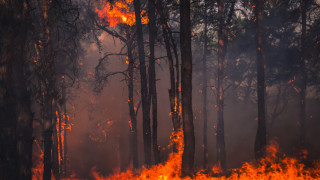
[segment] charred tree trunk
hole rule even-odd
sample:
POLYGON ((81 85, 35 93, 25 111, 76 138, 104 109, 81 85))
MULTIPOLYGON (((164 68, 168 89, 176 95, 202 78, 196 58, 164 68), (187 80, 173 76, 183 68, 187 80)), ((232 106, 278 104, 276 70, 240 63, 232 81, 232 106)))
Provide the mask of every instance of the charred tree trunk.
POLYGON ((204 38, 203 57, 202 68, 203 78, 202 80, 203 105, 202 113, 203 117, 203 168, 206 169, 207 167, 207 159, 208 155, 207 148, 207 58, 207 45, 208 41, 207 32, 208 31, 207 24, 207 14, 208 4, 207 0, 205 0, 204 15, 204 38))
POLYGON ((53 129, 52 120, 53 116, 52 111, 52 106, 54 94, 55 71, 55 67, 52 48, 51 41, 50 27, 49 23, 51 19, 51 14, 48 7, 50 2, 42 0, 44 20, 45 40, 43 50, 44 48, 44 56, 42 60, 41 76, 44 77, 42 82, 43 90, 44 90, 43 95, 43 99, 44 101, 42 110, 43 118, 43 130, 44 148, 44 152, 43 165, 44 163, 43 179, 47 180, 51 180, 52 158, 52 153, 51 155, 52 147, 52 135, 53 129))
MULTIPOLYGON (((174 67, 173 58, 171 50, 170 39, 169 30, 167 24, 167 20, 163 9, 162 2, 161 0, 157 1, 157 9, 159 13, 160 17, 161 24, 162 30, 162 34, 164 41, 169 64, 170 80, 170 89, 168 90, 169 94, 170 108, 170 112, 172 119, 174 134, 177 134, 180 129, 180 124, 178 114, 178 105, 179 91, 177 86, 179 85, 179 81, 178 79, 179 75, 177 74, 177 81, 175 78, 174 67)), ((177 146, 175 143, 173 146, 173 151, 177 153, 177 146)), ((176 63, 176 65, 179 65, 178 60, 177 58, 176 63)), ((176 72, 178 73, 179 67, 177 68, 176 66, 176 72)))
POLYGON ((62 165, 61 167, 63 160, 63 155, 62 157, 63 153, 62 138, 62 117, 60 111, 58 111, 59 119, 58 130, 59 128, 58 133, 58 138, 59 136, 58 140, 59 138, 58 144, 59 150, 58 148, 59 152, 58 158, 59 162, 58 160, 59 164, 59 177, 62 173, 62 165))
POLYGON ((155 8, 155 2, 152 0, 148 0, 148 4, 149 32, 149 46, 150 50, 149 67, 149 98, 150 108, 152 103, 152 132, 153 132, 152 136, 153 150, 155 163, 158 164, 160 160, 160 156, 158 147, 157 138, 157 97, 156 82, 155 61, 155 41, 157 33, 156 21, 155 8))
POLYGON ((195 145, 195 141, 193 120, 192 103, 192 62, 191 39, 191 33, 190 10, 190 0, 180 0, 180 33, 181 55, 181 79, 182 101, 182 117, 183 121, 184 143, 184 151, 182 157, 182 167, 181 171, 182 176, 192 176, 193 174, 194 159, 195 145))
POLYGON ((300 123, 299 121, 300 129, 300 135, 299 140, 300 146, 300 150, 304 150, 306 148, 305 146, 306 126, 306 96, 307 78, 307 74, 305 62, 306 60, 306 18, 307 14, 306 12, 308 0, 301 0, 301 4, 300 6, 302 26, 301 27, 301 50, 300 65, 300 69, 301 73, 299 98, 300 112, 300 123))
POLYGON ((13 79, 12 75, 14 59, 14 46, 15 42, 14 39, 15 35, 14 22, 15 13, 12 8, 14 8, 14 4, 10 4, 7 2, 0 2, 1 14, 1 26, 0 30, 2 34, 0 39, 1 43, 0 45, 1 57, 0 83, 1 88, 0 115, 0 138, 1 142, 0 151, 0 160, 1 164, 0 175, 0 179, 17 179, 17 175, 16 171, 18 166, 17 165, 17 140, 16 135, 17 119, 15 113, 15 107, 13 89, 14 91, 13 79))
POLYGON ((216 137, 217 141, 216 145, 217 151, 216 150, 217 156, 217 161, 223 170, 226 170, 226 152, 225 148, 224 127, 224 98, 223 81, 224 77, 223 73, 224 65, 224 36, 223 32, 224 32, 223 10, 223 5, 224 1, 223 0, 219 0, 218 3, 218 82, 217 103, 217 133, 216 137))
MULTIPOLYGON (((32 126, 33 120, 33 113, 31 109, 30 94, 27 89, 27 78, 25 74, 25 67, 27 59, 26 60, 25 50, 27 33, 29 28, 30 20, 30 16, 26 13, 29 9, 27 5, 20 1, 24 9, 20 9, 24 15, 21 17, 20 22, 18 22, 21 26, 16 36, 18 42, 15 47, 17 56, 15 59, 13 71, 14 75, 14 82, 16 82, 15 89, 14 87, 17 100, 17 110, 16 110, 18 118, 17 120, 18 124, 17 129, 17 135, 18 169, 19 179, 31 180, 32 172, 32 153, 33 135, 32 137, 33 130, 32 126)), ((17 9, 22 8, 21 6, 17 9)))
POLYGON ((256 32, 257 54, 257 85, 258 107, 258 127, 256 136, 254 149, 255 155, 257 159, 262 157, 265 156, 265 150, 267 142, 266 137, 266 124, 265 103, 265 61, 263 51, 263 26, 262 22, 263 18, 263 0, 257 0, 256 3, 256 32))
POLYGON ((28 7, 24 1, 4 1, 0 3, 0 16, 1 28, 0 32, 3 37, 0 38, 0 58, 1 62, 0 81, 1 92, 0 97, 0 109, 1 113, 0 126, 0 139, 1 143, 0 152, 0 179, 31 179, 32 153, 32 126, 33 114, 30 108, 30 96, 26 84, 25 69, 24 69, 26 60, 25 53, 25 47, 29 21, 28 7))
MULTIPOLYGON (((67 158, 68 149, 67 144, 67 137, 69 122, 69 117, 67 113, 66 100, 66 90, 65 79, 63 79, 62 90, 63 108, 63 115, 65 123, 64 128, 64 133, 63 152, 61 152, 61 156, 63 156, 63 161, 61 163, 61 172, 63 173, 64 177, 67 177, 67 158)), ((61 130, 60 133, 61 135, 61 130)))
POLYGON ((132 38, 130 34, 129 27, 126 28, 128 28, 126 33, 127 37, 127 51, 129 63, 128 68, 128 103, 130 118, 130 149, 131 155, 133 162, 133 166, 136 170, 138 167, 138 151, 137 132, 137 126, 136 113, 134 107, 134 86, 133 81, 134 61, 133 54, 132 41, 129 40, 132 38))
MULTIPOLYGON (((56 118, 58 122, 58 129, 57 133, 58 145, 58 163, 59 174, 58 178, 60 178, 63 173, 63 163, 64 159, 63 154, 64 147, 62 143, 62 122, 63 118, 65 121, 65 114, 62 115, 61 112, 60 108, 56 102, 56 118)), ((63 95, 63 91, 62 89, 62 93, 63 95)))
POLYGON ((0 138, 1 142, 0 157, 1 164, 0 179, 16 179, 17 175, 16 171, 18 166, 17 165, 17 140, 16 135, 17 121, 15 113, 15 107, 13 90, 12 77, 12 66, 14 55, 14 42, 13 40, 14 36, 13 31, 10 26, 8 28, 7 37, 2 40, 4 44, 4 49, 2 53, 3 55, 1 59, 1 100, 0 105, 1 111, 0 138), (6 53, 6 55, 3 54, 6 53))
POLYGON ((139 56, 140 68, 141 92, 142 109, 143 117, 143 131, 144 149, 145 161, 146 165, 151 165, 151 136, 150 117, 150 109, 148 99, 148 85, 146 68, 145 61, 144 47, 143 40, 143 34, 142 29, 141 18, 140 13, 141 15, 140 4, 140 0, 135 0, 133 1, 135 12, 136 22, 137 34, 138 52, 139 56))
MULTIPOLYGON (((57 123, 60 123, 57 121, 60 121, 58 114, 59 113, 55 113, 55 118, 53 118, 53 138, 52 155, 52 172, 55 179, 60 179, 59 174, 59 151, 58 153, 59 147, 58 147, 59 145, 58 132, 57 127, 57 123)), ((55 112, 57 112, 57 106, 55 102, 55 112)))
MULTIPOLYGON (((179 86, 180 88, 180 82, 179 59, 178 55, 177 46, 173 37, 173 34, 169 26, 168 27, 168 23, 164 24, 166 25, 167 33, 168 33, 170 38, 173 51, 176 62, 175 67, 176 74, 175 85, 175 110, 176 118, 175 116, 177 127, 177 132, 179 131, 181 127, 180 122, 179 110, 180 96, 180 91, 179 86)), ((167 23, 167 20, 166 21, 167 23)))

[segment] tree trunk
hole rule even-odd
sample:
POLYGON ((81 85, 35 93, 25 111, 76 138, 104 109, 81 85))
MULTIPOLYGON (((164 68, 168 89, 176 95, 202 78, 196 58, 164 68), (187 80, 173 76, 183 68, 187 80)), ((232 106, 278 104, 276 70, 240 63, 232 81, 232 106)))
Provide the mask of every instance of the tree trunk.
POLYGON ((300 6, 302 26, 301 29, 301 49, 300 66, 301 74, 299 98, 300 110, 300 135, 299 140, 300 146, 300 150, 304 150, 306 148, 305 146, 306 126, 306 95, 307 79, 306 64, 305 66, 306 56, 306 18, 307 14, 306 12, 307 4, 307 0, 301 0, 301 4, 300 6))
POLYGON ((49 23, 51 19, 49 16, 52 14, 48 12, 49 10, 48 6, 50 2, 43 0, 42 1, 44 17, 45 38, 46 38, 43 49, 44 49, 44 56, 42 60, 43 65, 41 70, 41 74, 44 79, 42 83, 44 90, 44 102, 42 110, 43 118, 43 128, 44 150, 44 157, 43 162, 44 166, 43 179, 47 180, 51 180, 52 158, 52 153, 51 155, 52 145, 52 120, 53 116, 52 111, 52 106, 54 94, 55 71, 55 67, 53 55, 51 42, 50 27, 49 23))
POLYGON ((143 36, 141 20, 140 12, 140 0, 135 0, 133 1, 135 12, 136 22, 137 34, 138 52, 139 56, 140 68, 141 92, 142 109, 143 117, 143 132, 144 148, 145 162, 147 166, 151 165, 151 137, 150 116, 150 109, 148 99, 148 85, 146 69, 145 60, 144 47, 143 40, 143 36))
POLYGON ((192 176, 193 174, 194 159, 195 147, 195 141, 193 120, 192 103, 192 64, 191 33, 190 10, 190 0, 180 0, 180 33, 181 55, 181 79, 182 101, 182 117, 183 121, 184 143, 184 150, 182 158, 182 167, 181 172, 182 176, 192 176))
POLYGON ((203 119, 203 168, 206 169, 207 167, 208 152, 207 151, 207 58, 207 43, 208 39, 207 34, 208 29, 207 26, 207 14, 208 4, 207 0, 205 0, 204 15, 204 38, 203 57, 202 67, 203 75, 202 87, 203 99, 203 107, 202 111, 203 119))
MULTIPOLYGON (((180 95, 180 88, 179 90, 180 84, 180 78, 179 63, 179 59, 178 55, 177 46, 173 37, 173 34, 170 28, 167 23, 165 23, 167 31, 167 32, 169 35, 171 42, 172 47, 174 54, 176 62, 175 67, 176 72, 175 89, 175 111, 176 117, 177 131, 175 132, 178 132, 179 131, 181 127, 180 126, 180 120, 181 120, 179 115, 179 111, 180 95)), ((167 22, 167 20, 165 21, 167 22)))
POLYGON ((59 170, 59 175, 62 174, 62 168, 61 168, 62 166, 61 165, 63 161, 63 152, 62 137, 62 119, 61 112, 58 110, 59 119, 58 130, 59 128, 58 132, 59 142, 58 140, 58 145, 59 149, 58 147, 59 152, 58 154, 59 170))
POLYGON ((157 138, 157 99, 156 82, 155 61, 155 41, 157 33, 156 21, 155 8, 155 2, 152 0, 148 0, 148 4, 149 32, 149 45, 150 49, 149 68, 149 98, 150 108, 152 102, 152 130, 153 134, 152 135, 153 149, 155 164, 158 164, 160 160, 160 156, 158 147, 157 138))
POLYGON ((225 146, 224 127, 224 98, 223 81, 224 77, 223 73, 224 65, 224 36, 223 32, 224 32, 223 10, 223 5, 224 1, 223 0, 219 0, 218 3, 218 28, 219 26, 218 33, 218 82, 217 103, 217 143, 216 147, 217 149, 217 161, 223 170, 226 170, 226 153, 225 146))
POLYGON ((1 113, 0 126, 0 140, 2 143, 0 149, 0 175, 0 179, 31 179, 32 141, 32 126, 33 114, 30 108, 30 96, 27 89, 26 82, 26 78, 24 73, 25 61, 26 61, 25 52, 26 37, 29 23, 28 8, 24 1, 9 1, 5 2, 1 2, 0 5, 1 28, 0 33, 6 37, 0 37, 0 55, 1 59, 0 84, 1 90, 0 109, 1 113))
POLYGON ((64 134, 63 151, 61 155, 62 156, 63 156, 63 161, 61 167, 62 167, 61 170, 65 178, 66 177, 68 176, 67 172, 67 155, 68 151, 67 142, 67 137, 69 122, 69 115, 67 114, 66 99, 66 90, 65 79, 63 79, 62 90, 63 108, 64 122, 65 120, 64 130, 64 134))
POLYGON ((254 150, 255 154, 255 156, 257 159, 262 157, 265 156, 266 146, 267 142, 266 137, 266 124, 265 103, 265 61, 263 51, 263 26, 262 22, 263 18, 263 1, 261 0, 257 0, 256 5, 256 31, 257 53, 257 75, 258 83, 257 81, 258 110, 258 127, 256 137, 254 150))
MULTIPOLYGON (((59 149, 58 155, 58 159, 59 179, 62 174, 63 176, 63 163, 64 159, 63 155, 64 147, 62 141, 62 122, 63 118, 65 121, 65 114, 63 114, 62 116, 61 111, 57 103, 56 104, 56 108, 57 118, 55 119, 59 119, 58 124, 57 138, 58 140, 58 151, 59 149)), ((62 95, 64 90, 62 88, 62 95)), ((56 127, 55 125, 54 127, 56 127)))
POLYGON ((52 155, 52 172, 55 179, 60 179, 59 174, 59 151, 58 153, 59 147, 58 147, 59 145, 58 133, 57 126, 57 122, 60 123, 61 119, 59 119, 60 117, 58 116, 57 109, 58 108, 55 102, 55 108, 54 108, 56 111, 52 113, 55 113, 55 118, 53 118, 53 138, 52 155))
POLYGON ((12 8, 12 4, 1 4, 4 2, 0 2, 1 14, 1 26, 0 30, 2 34, 0 40, 1 51, 0 78, 1 93, 0 108, 0 139, 1 143, 0 150, 0 179, 17 179, 18 177, 16 172, 17 170, 17 140, 16 135, 17 119, 15 113, 15 103, 13 89, 14 88, 13 83, 12 71, 15 56, 14 47, 15 43, 14 39, 15 35, 14 24, 14 20, 15 15, 12 8))
POLYGON ((127 51, 129 64, 128 67, 128 103, 130 118, 130 143, 131 155, 133 162, 133 166, 136 170, 138 167, 138 152, 137 133, 137 128, 136 113, 134 107, 134 86, 133 81, 134 61, 133 54, 132 41, 129 40, 133 37, 131 37, 129 27, 126 28, 128 28, 126 33, 127 37, 127 51))
MULTIPOLYGON (((13 69, 14 77, 14 82, 16 82, 15 88, 14 88, 17 100, 17 122, 18 122, 17 129, 17 145, 18 159, 19 179, 31 180, 32 176, 32 153, 33 135, 32 137, 33 130, 32 126, 33 118, 33 113, 31 109, 30 94, 27 89, 27 78, 25 74, 25 67, 27 59, 26 60, 25 50, 26 40, 30 22, 30 17, 27 13, 29 6, 24 6, 23 2, 20 1, 19 4, 24 7, 21 13, 24 13, 20 20, 19 24, 21 25, 19 29, 16 33, 17 42, 15 48, 16 53, 17 57, 16 56, 13 69)), ((15 7, 19 9, 23 7, 15 7)))
MULTIPOLYGON (((167 21, 164 12, 161 0, 157 1, 157 9, 160 15, 161 26, 162 28, 162 33, 165 45, 169 64, 170 82, 170 89, 168 90, 169 94, 170 108, 170 112, 172 119, 174 134, 177 134, 180 129, 180 124, 178 114, 178 106, 179 90, 177 93, 179 82, 178 78, 179 76, 177 73, 177 80, 175 80, 174 66, 173 59, 170 42, 169 31, 167 24, 167 21)), ((177 153, 177 144, 173 144, 173 151, 177 153)), ((176 68, 176 72, 179 72, 179 68, 180 67, 176 68)), ((176 61, 176 66, 178 63, 178 58, 176 61)))

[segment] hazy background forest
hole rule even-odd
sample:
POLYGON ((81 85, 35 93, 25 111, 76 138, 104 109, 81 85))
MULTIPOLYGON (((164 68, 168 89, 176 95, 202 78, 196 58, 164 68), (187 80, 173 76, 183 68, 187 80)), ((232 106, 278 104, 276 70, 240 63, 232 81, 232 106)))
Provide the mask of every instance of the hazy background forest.
POLYGON ((0 179, 149 179, 173 178, 188 176, 192 178, 234 177, 231 169, 239 169, 246 162, 251 162, 259 167, 259 160, 268 157, 268 147, 278 148, 275 164, 282 158, 293 157, 296 171, 290 176, 277 169, 268 169, 271 164, 265 165, 267 170, 251 178, 275 177, 267 173, 282 172, 286 178, 320 178, 320 27, 320 0, 314 0, 179 0, 28 0, 0 0, 0 144, 0 179), (146 178, 140 174, 147 171, 143 167, 153 170, 146 178), (163 169, 167 169, 168 173, 161 174, 163 169), (171 175, 171 169, 177 169, 171 175), (176 166, 169 166, 172 161, 176 166))

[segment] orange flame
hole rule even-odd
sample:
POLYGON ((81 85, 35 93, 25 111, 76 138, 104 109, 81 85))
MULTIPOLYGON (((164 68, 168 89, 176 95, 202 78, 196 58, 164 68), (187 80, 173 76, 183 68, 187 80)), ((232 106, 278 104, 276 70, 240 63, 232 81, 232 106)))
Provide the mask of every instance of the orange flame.
MULTIPOLYGON (((297 159, 286 157, 279 158, 278 153, 278 144, 272 141, 271 144, 267 149, 267 157, 264 158, 257 162, 248 162, 243 164, 241 168, 237 169, 233 169, 230 176, 223 176, 215 177, 211 175, 218 175, 222 173, 222 171, 219 166, 214 166, 210 172, 206 174, 205 170, 198 170, 193 179, 201 180, 210 179, 215 180, 222 179, 227 180, 270 179, 274 180, 291 179, 320 179, 320 170, 318 167, 313 169, 306 169, 303 164, 299 163, 297 159)), ((121 173, 117 173, 107 177, 100 176, 97 172, 91 172, 95 179, 104 180, 119 180, 132 179, 136 180, 147 179, 162 180, 177 179, 175 180, 184 179, 191 179, 190 177, 182 178, 180 176, 183 148, 183 134, 180 130, 179 134, 173 136, 172 141, 178 144, 178 153, 171 153, 168 160, 163 164, 159 164, 148 168, 142 167, 142 169, 134 171, 130 170, 121 173)))
MULTIPOLYGON (((104 21, 108 23, 110 27, 114 27, 118 25, 119 23, 123 23, 128 25, 130 26, 134 25, 136 21, 135 19, 135 15, 134 11, 132 11, 130 7, 132 7, 133 0, 120 0, 112 4, 104 0, 101 3, 101 9, 96 9, 96 12, 99 18, 104 21)), ((146 15, 146 11, 143 10, 141 13, 141 23, 144 24, 148 24, 148 18, 146 15)))

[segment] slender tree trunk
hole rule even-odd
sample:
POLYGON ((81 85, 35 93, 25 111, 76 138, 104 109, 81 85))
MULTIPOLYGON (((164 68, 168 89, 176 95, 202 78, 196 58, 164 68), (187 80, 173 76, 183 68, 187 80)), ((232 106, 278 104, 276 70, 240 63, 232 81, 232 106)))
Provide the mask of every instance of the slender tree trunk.
POLYGON ((180 88, 179 90, 180 85, 180 81, 179 60, 177 48, 177 46, 173 37, 173 34, 169 26, 168 27, 168 23, 164 24, 166 25, 167 32, 169 35, 171 41, 172 47, 174 54, 176 62, 175 67, 176 72, 175 89, 175 112, 176 116, 177 132, 179 131, 181 127, 180 126, 180 120, 181 120, 179 115, 180 93, 180 88))
POLYGON ((131 155, 133 162, 133 166, 136 170, 138 167, 138 152, 137 133, 137 128, 136 113, 134 107, 134 86, 133 81, 134 61, 133 54, 132 41, 129 40, 133 37, 131 37, 129 27, 126 28, 128 28, 126 33, 127 37, 127 51, 129 64, 128 67, 128 103, 130 118, 130 143, 131 155))
POLYGON ((203 57, 202 67, 203 75, 203 79, 202 83, 203 87, 202 86, 203 100, 203 107, 202 111, 203 119, 203 168, 206 169, 207 167, 208 152, 207 149, 207 58, 207 43, 208 39, 207 34, 208 29, 207 26, 207 14, 208 4, 207 0, 205 0, 204 15, 204 38, 203 57))
POLYGON ((155 8, 155 4, 154 0, 148 0, 148 5, 149 29, 149 45, 150 49, 149 68, 149 97, 150 108, 152 102, 152 127, 153 135, 152 133, 153 150, 155 163, 158 164, 160 160, 160 156, 158 147, 157 138, 157 99, 156 82, 155 61, 155 41, 157 33, 156 21, 155 8))
POLYGON ((182 101, 182 117, 183 121, 184 143, 184 150, 182 158, 182 167, 181 171, 182 176, 192 176, 193 174, 194 159, 195 147, 195 141, 193 120, 192 101, 192 64, 191 33, 190 10, 190 0, 180 0, 180 33, 181 55, 181 79, 182 101))
MULTIPOLYGON (((164 12, 161 0, 160 0, 158 1, 157 2, 157 9, 159 13, 160 17, 161 25, 162 29, 162 33, 165 45, 169 64, 170 82, 170 89, 168 90, 169 94, 170 108, 170 112, 172 119, 174 134, 177 134, 180 129, 180 124, 178 116, 178 105, 179 91, 177 86, 179 85, 179 76, 177 73, 177 79, 175 80, 174 66, 172 52, 171 53, 170 37, 169 28, 168 30, 167 21, 164 12)), ((177 144, 173 144, 173 151, 177 153, 177 144)), ((178 69, 176 66, 176 71, 178 74, 179 70, 179 66, 178 69)), ((179 65, 178 60, 177 58, 176 61, 176 65, 179 65)))
MULTIPOLYGON (((43 179, 49 180, 51 179, 52 159, 52 153, 51 155, 52 147, 52 131, 53 133, 52 127, 53 129, 52 120, 52 97, 45 97, 44 100, 44 110, 43 108, 44 116, 43 118, 44 122, 43 126, 44 132, 43 130, 44 148, 44 157, 43 162, 44 166, 43 179)), ((44 94, 47 94, 44 96, 48 96, 48 91, 44 94)))
POLYGON ((52 153, 51 155, 52 147, 52 134, 53 130, 52 120, 53 116, 52 112, 53 98, 54 96, 55 68, 51 42, 50 27, 49 23, 51 19, 51 13, 48 12, 49 10, 48 6, 50 5, 48 1, 42 0, 43 9, 44 17, 44 22, 45 34, 46 38, 44 46, 44 57, 42 60, 42 76, 44 77, 44 81, 42 82, 44 89, 44 106, 42 110, 43 114, 43 128, 44 150, 44 157, 43 162, 44 166, 43 179, 47 180, 51 180, 52 158, 52 153))
POLYGON ((59 154, 58 158, 59 162, 58 160, 59 164, 59 175, 62 174, 62 168, 61 168, 62 166, 61 165, 63 161, 63 153, 62 138, 62 117, 60 111, 58 111, 59 119, 58 130, 59 128, 58 132, 59 142, 58 140, 59 154))
MULTIPOLYGON (((52 113, 55 113, 55 118, 53 118, 53 138, 52 155, 52 172, 55 179, 60 179, 59 174, 59 151, 58 153, 59 146, 58 148, 59 144, 58 135, 57 124, 58 118, 60 122, 60 120, 58 114, 59 113, 54 112, 52 113)), ((53 108, 57 111, 57 106, 55 102, 55 108, 53 108)))
MULTIPOLYGON (((63 152, 64 148, 62 142, 62 122, 63 118, 65 120, 62 115, 59 107, 57 103, 56 103, 55 107, 56 107, 57 118, 55 119, 59 119, 58 124, 58 129, 57 133, 58 141, 58 155, 59 177, 60 179, 60 177, 63 173, 63 159, 64 161, 63 152)), ((64 116, 65 118, 65 115, 64 116)))
MULTIPOLYGON (((67 177, 67 158, 68 148, 67 141, 67 137, 69 122, 69 117, 67 113, 66 100, 66 88, 65 79, 63 79, 62 89, 63 107, 63 112, 65 124, 64 127, 64 132, 63 153, 63 160, 61 166, 62 167, 61 170, 63 174, 64 177, 67 177)), ((61 131, 60 132, 61 134, 61 131)), ((62 157, 62 154, 61 155, 62 157)))
POLYGON ((148 83, 146 70, 145 59, 144 49, 142 28, 141 19, 140 12, 141 14, 140 7, 140 0, 134 0, 133 2, 135 11, 136 23, 137 33, 137 37, 138 49, 140 65, 140 69, 141 91, 142 108, 143 118, 143 132, 144 148, 145 162, 147 166, 151 165, 151 137, 150 116, 150 109, 148 99, 148 83))
POLYGON ((225 146, 224 125, 224 98, 223 81, 224 77, 223 73, 224 65, 224 36, 223 31, 224 33, 223 8, 224 0, 219 0, 218 3, 218 27, 219 25, 218 34, 218 82, 217 103, 217 146, 216 144, 217 152, 217 160, 222 169, 222 170, 226 170, 226 154, 225 146))
POLYGON ((300 95, 299 99, 300 109, 300 143, 300 149, 303 150, 307 147, 305 146, 306 126, 306 96, 307 78, 307 74, 305 62, 306 60, 306 18, 307 14, 306 12, 308 0, 301 0, 301 6, 300 4, 301 12, 301 19, 302 23, 301 32, 301 50, 300 65, 301 75, 300 90, 299 95, 300 95))
POLYGON ((265 61, 263 51, 263 26, 262 22, 263 18, 263 0, 257 0, 256 3, 256 31, 257 53, 257 76, 258 82, 257 82, 258 110, 258 127, 256 137, 254 150, 255 154, 255 156, 257 159, 262 157, 265 156, 266 144, 267 144, 266 135, 266 124, 265 103, 265 61))

